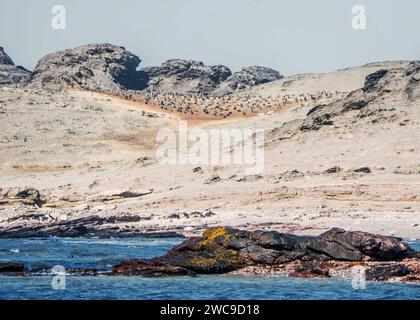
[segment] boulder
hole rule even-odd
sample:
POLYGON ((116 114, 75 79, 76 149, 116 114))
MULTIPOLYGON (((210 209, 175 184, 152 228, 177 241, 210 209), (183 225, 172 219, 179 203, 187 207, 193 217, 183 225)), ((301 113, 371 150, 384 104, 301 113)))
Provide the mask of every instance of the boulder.
POLYGON ((231 75, 231 71, 226 66, 220 65, 208 66, 199 61, 176 59, 165 61, 160 67, 149 67, 141 69, 140 71, 144 80, 147 81, 149 91, 165 93, 192 94, 202 93, 207 94, 214 90, 221 82, 225 80, 231 75))
POLYGON ((40 207, 47 202, 47 200, 45 196, 41 195, 39 191, 35 189, 30 187, 25 187, 27 188, 11 188, 5 192, 2 196, 3 198, 13 200, 19 201, 21 203, 27 205, 31 205, 35 206, 40 207))
POLYGON ((283 77, 279 72, 273 69, 265 67, 257 66, 253 66, 244 68, 240 71, 233 74, 222 83, 213 94, 217 96, 222 96, 230 94, 236 90, 239 90, 251 87, 257 85, 266 83, 278 80, 283 77))
POLYGON ((365 80, 365 83, 363 89, 365 92, 373 90, 378 83, 380 79, 384 77, 388 72, 388 70, 384 69, 382 69, 368 75, 365 80))
POLYGON ((312 251, 317 253, 317 255, 325 255, 328 259, 350 261, 362 261, 366 260, 383 261, 391 261, 400 260, 406 258, 411 257, 416 253, 411 248, 400 239, 392 237, 383 236, 370 234, 365 232, 347 232, 342 229, 334 228, 324 233, 317 237, 311 239, 302 246, 305 251, 312 251))
POLYGON ((121 47, 109 44, 90 44, 71 49, 69 49, 49 54, 41 59, 36 66, 31 86, 40 87, 55 90, 59 90, 67 88, 75 88, 108 93, 117 93, 127 89, 141 89, 145 86, 141 81, 140 74, 136 69, 141 61, 139 57, 121 47))

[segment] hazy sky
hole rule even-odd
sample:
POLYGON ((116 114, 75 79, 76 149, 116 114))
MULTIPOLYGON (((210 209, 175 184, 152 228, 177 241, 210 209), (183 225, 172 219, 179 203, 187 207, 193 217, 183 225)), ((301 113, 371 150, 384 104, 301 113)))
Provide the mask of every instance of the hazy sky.
POLYGON ((375 61, 420 58, 420 0, 205 0, 10 0, 0 0, 0 44, 17 64, 33 69, 38 59, 47 53, 88 43, 105 42, 123 46, 143 59, 141 66, 159 65, 169 58, 180 58, 200 60, 207 64, 225 64, 235 72, 244 66, 259 65, 272 67, 287 75, 295 73, 328 71, 375 61), (352 25, 352 7, 358 4, 364 5, 367 11, 367 30, 353 30, 352 25), (51 26, 52 15, 51 10, 54 5, 65 5, 67 30, 54 30, 51 26))

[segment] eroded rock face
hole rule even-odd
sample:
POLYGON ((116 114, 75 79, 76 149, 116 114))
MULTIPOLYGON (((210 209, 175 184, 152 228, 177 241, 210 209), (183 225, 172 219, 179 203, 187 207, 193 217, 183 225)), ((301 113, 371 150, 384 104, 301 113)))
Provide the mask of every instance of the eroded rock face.
POLYGON ((181 94, 204 93, 209 93, 215 89, 220 83, 228 78, 231 74, 230 69, 222 65, 206 66, 202 62, 189 60, 173 59, 165 62, 159 67, 150 67, 141 69, 143 78, 147 81, 149 90, 165 93, 177 93, 181 94))
POLYGON ((236 90, 239 90, 251 87, 257 85, 266 83, 278 80, 283 77, 279 72, 270 68, 257 66, 253 66, 244 68, 240 71, 233 74, 215 90, 214 95, 221 96, 230 94, 236 90))
POLYGON ((2 203, 5 204, 15 202, 19 202, 25 205, 30 205, 40 207, 47 202, 46 197, 42 195, 39 191, 35 189, 30 187, 25 188, 11 188, 4 192, 4 194, 0 188, 0 199, 2 199, 2 203))
POLYGON ((32 73, 24 68, 20 66, 15 66, 13 62, 9 56, 5 53, 3 48, 0 46, 0 85, 15 85, 25 83, 31 79, 32 73))
MULTIPOLYGON (((113 273, 119 275, 140 275, 215 274, 230 272, 247 266, 260 265, 276 265, 298 261, 348 261, 352 262, 373 261, 393 261, 408 258, 418 258, 419 254, 399 239, 391 237, 380 236, 362 232, 350 232, 340 229, 333 229, 316 237, 297 236, 275 232, 253 231, 243 231, 231 228, 216 228, 206 230, 201 237, 190 238, 172 249, 165 256, 147 260, 138 260, 134 259, 123 261, 114 267, 113 273)), ((312 269, 317 268, 311 264, 312 269)))
POLYGON ((116 93, 126 89, 142 89, 144 85, 140 80, 139 72, 136 69, 141 61, 140 58, 121 47, 108 44, 90 44, 49 54, 41 59, 36 66, 31 86, 39 87, 58 90, 70 87, 109 93, 116 93))
POLYGON ((0 65, 14 65, 13 61, 12 60, 4 51, 3 47, 0 47, 0 65))
POLYGON ((365 84, 363 88, 363 91, 369 91, 373 90, 378 83, 380 79, 386 75, 388 71, 389 70, 383 69, 381 69, 367 76, 365 80, 365 84))
POLYGON ((254 66, 245 68, 241 71, 233 74, 228 67, 221 65, 208 66, 199 61, 176 59, 168 60, 158 67, 149 67, 136 70, 141 61, 139 57, 121 47, 109 44, 90 44, 75 48, 55 52, 47 55, 39 61, 33 74, 21 67, 14 67, 12 60, 0 49, 0 84, 4 84, 26 82, 30 80, 29 87, 47 89, 55 91, 73 88, 106 93, 119 94, 127 90, 147 90, 156 93, 169 93, 189 95, 198 94, 222 96, 230 94, 237 90, 280 79, 282 76, 276 71, 269 68, 254 66))
POLYGON ((223 65, 207 66, 201 62, 177 59, 172 60, 168 60, 159 67, 149 67, 141 70, 143 79, 148 82, 148 89, 155 92, 185 94, 207 94, 215 96, 224 96, 233 93, 234 91, 277 80, 283 78, 278 71, 268 68, 255 66, 244 68, 239 72, 232 74, 229 68, 223 65))
MULTIPOLYGON (((15 238, 38 237, 100 237, 104 238, 115 237, 179 237, 180 235, 174 232, 153 232, 145 234, 143 230, 134 229, 129 227, 125 227, 125 222, 137 222, 141 219, 135 216, 105 217, 101 217, 96 215, 78 218, 68 218, 51 221, 44 221, 36 224, 28 223, 28 219, 32 217, 23 215, 19 220, 23 220, 18 222, 14 220, 7 221, 12 223, 6 227, 0 228, 0 238, 15 238)), ((41 218, 43 214, 37 215, 34 214, 33 218, 41 218)))
POLYGON ((389 120, 393 121, 397 118, 404 115, 404 110, 393 105, 402 106, 408 108, 418 105, 420 94, 420 61, 413 61, 404 66, 388 69, 381 69, 371 74, 366 77, 364 87, 358 90, 352 92, 342 99, 337 100, 329 104, 315 106, 311 108, 306 117, 300 125, 300 131, 309 131, 318 130, 325 126, 335 125, 341 121, 348 122, 364 119, 369 120, 373 123, 389 120))
POLYGON ((0 65, 0 85, 10 85, 26 83, 31 80, 31 72, 27 70, 20 66, 6 65, 0 65))
POLYGON ((420 62, 418 61, 413 61, 415 62, 411 62, 407 69, 406 74, 409 78, 409 80, 405 89, 405 91, 408 97, 409 101, 418 101, 420 98, 420 62))

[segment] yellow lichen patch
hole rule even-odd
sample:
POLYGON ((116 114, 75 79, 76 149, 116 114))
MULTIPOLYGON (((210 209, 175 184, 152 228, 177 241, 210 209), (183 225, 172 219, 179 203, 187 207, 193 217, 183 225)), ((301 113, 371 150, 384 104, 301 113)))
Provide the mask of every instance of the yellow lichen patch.
POLYGON ((213 240, 219 237, 223 237, 226 238, 228 234, 227 235, 227 231, 225 227, 218 227, 220 228, 208 229, 203 232, 203 235, 205 239, 201 244, 205 246, 212 244, 213 240))
POLYGON ((231 269, 235 269, 245 264, 245 263, 241 258, 236 251, 222 248, 211 252, 212 256, 194 256, 189 258, 185 261, 185 265, 197 272, 203 271, 208 272, 217 272, 221 267, 231 269))
POLYGON ((212 258, 206 258, 195 256, 197 257, 193 257, 187 260, 187 264, 190 265, 192 265, 198 267, 208 267, 213 265, 217 263, 218 262, 214 259, 212 258))

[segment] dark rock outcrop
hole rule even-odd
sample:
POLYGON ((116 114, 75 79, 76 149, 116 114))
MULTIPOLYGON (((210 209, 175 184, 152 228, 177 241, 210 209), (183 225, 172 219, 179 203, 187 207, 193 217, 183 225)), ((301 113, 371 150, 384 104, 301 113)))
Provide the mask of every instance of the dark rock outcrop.
POLYGON ((251 87, 257 85, 266 83, 278 80, 283 77, 279 72, 270 68, 258 66, 253 66, 244 68, 240 71, 233 74, 228 78, 217 88, 213 94, 218 96, 222 96, 230 94, 235 91, 251 87))
POLYGON ((0 46, 0 85, 16 85, 28 82, 31 79, 32 73, 24 68, 20 66, 15 66, 11 58, 5 53, 3 48, 0 46))
POLYGON ((4 51, 3 47, 0 47, 0 65, 14 65, 13 61, 12 60, 4 51))
POLYGON ((368 91, 373 90, 378 83, 380 79, 384 77, 388 72, 389 71, 385 69, 381 69, 371 74, 366 77, 365 82, 363 89, 364 92, 368 91))
MULTIPOLYGON (((206 230, 201 237, 190 238, 172 249, 164 256, 152 259, 130 260, 123 261, 114 267, 113 274, 122 275, 161 275, 216 274, 230 272, 247 266, 258 265, 275 265, 299 261, 311 261, 315 263, 325 261, 349 261, 353 262, 372 261, 393 261, 408 258, 418 258, 419 254, 397 238, 375 235, 363 232, 347 232, 341 229, 333 229, 316 237, 309 237, 273 232, 256 231, 252 232, 223 227, 206 230)), ((313 264, 309 264, 312 269, 311 273, 325 273, 313 264)))
POLYGON ((408 84, 407 85, 405 89, 405 91, 408 97, 409 101, 417 101, 420 97, 420 63, 419 61, 415 61, 410 63, 407 69, 406 74, 409 78, 408 84))
POLYGON ((16 223, 16 221, 9 226, 0 228, 0 238, 14 238, 37 237, 48 237, 52 236, 59 237, 101 237, 105 238, 114 237, 179 237, 180 235, 175 232, 161 232, 155 231, 144 234, 144 230, 139 230, 131 228, 125 228, 125 222, 139 221, 137 217, 101 217, 93 215, 93 216, 54 221, 43 221, 40 223, 16 223), (123 223, 121 227, 117 225, 119 223, 123 223))
POLYGON ((201 62, 197 61, 177 59, 165 61, 160 67, 151 67, 140 69, 143 79, 147 81, 149 91, 167 93, 190 94, 202 93, 207 94, 214 90, 221 82, 225 80, 231 75, 231 71, 225 66, 221 65, 209 66, 205 65, 201 62))
MULTIPOLYGON (((78 268, 66 270, 68 274, 83 276, 122 276, 139 275, 149 277, 174 276, 193 276, 199 274, 219 274, 224 273, 260 275, 278 275, 303 278, 336 278, 347 279, 352 276, 355 267, 365 273, 366 281, 399 281, 411 283, 420 283, 420 253, 415 251, 398 238, 382 236, 361 232, 350 232, 340 229, 332 229, 318 236, 299 236, 269 231, 246 231, 225 227, 205 230, 202 237, 189 238, 179 245, 172 248, 166 255, 151 259, 130 259, 122 261, 114 266, 112 270, 106 269, 78 268)), ((0 263, 0 275, 14 276, 37 275, 50 272, 51 268, 27 269, 21 263, 0 263)), ((91 224, 90 220, 79 220, 80 224, 91 224)))
POLYGON ((11 85, 27 83, 31 78, 31 72, 20 66, 6 65, 0 65, 0 85, 11 85))
POLYGON ((140 260, 132 259, 123 261, 121 263, 114 267, 113 275, 142 275, 147 277, 168 276, 172 276, 174 275, 183 276, 187 275, 192 276, 196 273, 185 268, 179 266, 165 265, 158 265, 151 262, 147 260, 140 260))
POLYGON ((0 199, 8 201, 18 201, 23 204, 27 205, 31 205, 35 206, 40 207, 47 202, 46 197, 42 195, 39 191, 35 189, 30 187, 24 188, 14 188, 8 189, 3 195, 0 191, 0 199))
POLYGON ((109 44, 91 44, 60 51, 49 54, 39 60, 33 74, 21 67, 14 67, 11 59, 0 48, 0 84, 11 84, 31 81, 27 85, 33 88, 40 88, 54 91, 72 88, 115 94, 119 94, 129 90, 147 90, 154 93, 198 94, 223 96, 244 88, 280 79, 282 76, 276 71, 269 68, 254 66, 245 68, 241 71, 233 74, 228 67, 221 65, 208 66, 199 61, 176 59, 169 60, 157 67, 149 67, 137 70, 141 61, 139 57, 121 47, 109 44))
POLYGON ((25 269, 23 264, 17 263, 0 263, 0 275, 13 276, 21 276, 25 274, 25 269))
POLYGON ((202 62, 176 59, 172 60, 168 60, 159 67, 150 67, 141 69, 142 77, 148 84, 148 89, 155 92, 185 94, 209 94, 215 96, 224 96, 233 93, 234 91, 277 80, 283 78, 278 71, 268 68, 255 66, 244 68, 239 72, 232 74, 228 67, 222 65, 206 66, 202 62))
POLYGON ((109 93, 118 93, 123 90, 128 89, 143 89, 145 84, 141 82, 139 71, 135 70, 141 61, 137 56, 121 47, 108 44, 90 44, 72 49, 69 49, 49 54, 41 59, 36 66, 31 86, 39 87, 56 90, 67 88, 76 88, 109 93))

